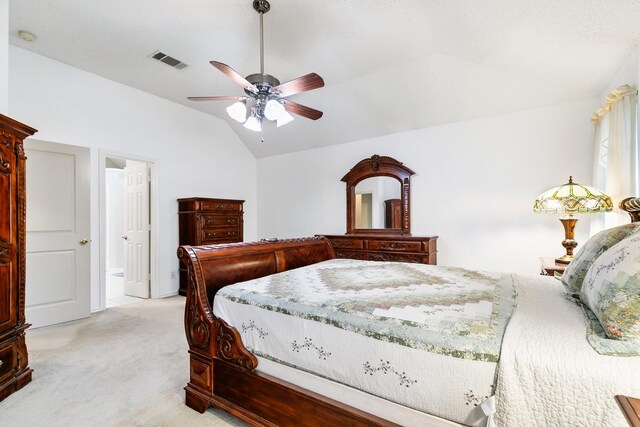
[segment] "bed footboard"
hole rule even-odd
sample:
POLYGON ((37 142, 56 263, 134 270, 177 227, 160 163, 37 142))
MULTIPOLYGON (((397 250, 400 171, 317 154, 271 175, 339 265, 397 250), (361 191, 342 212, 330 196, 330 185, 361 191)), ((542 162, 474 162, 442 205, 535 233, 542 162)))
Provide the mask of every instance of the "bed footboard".
POLYGON ((357 427, 384 426, 398 426, 393 423, 256 370, 258 362, 255 356, 245 348, 237 330, 213 314, 211 302, 217 290, 227 285, 284 271, 335 258, 331 243, 323 237, 300 239, 263 241, 255 243, 191 247, 182 245, 178 250, 178 256, 187 270, 188 280, 185 313, 185 329, 190 355, 190 380, 185 389, 187 406, 203 413, 209 405, 215 405, 253 426, 314 426, 341 425, 357 427))

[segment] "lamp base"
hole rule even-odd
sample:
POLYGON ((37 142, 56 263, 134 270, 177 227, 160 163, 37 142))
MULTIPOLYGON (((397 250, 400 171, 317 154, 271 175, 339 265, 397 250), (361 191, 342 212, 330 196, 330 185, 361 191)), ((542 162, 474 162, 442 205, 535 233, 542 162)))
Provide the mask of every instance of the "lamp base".
POLYGON ((573 250, 577 246, 577 242, 573 239, 574 235, 575 226, 578 219, 571 214, 566 218, 561 218, 560 220, 563 225, 565 233, 565 238, 562 243, 562 244, 566 250, 566 254, 560 257, 555 259, 556 262, 563 264, 568 264, 574 259, 573 250))
POLYGON ((573 255, 568 255, 567 254, 555 259, 556 264, 557 263, 564 264, 569 264, 573 259, 574 258, 573 255))

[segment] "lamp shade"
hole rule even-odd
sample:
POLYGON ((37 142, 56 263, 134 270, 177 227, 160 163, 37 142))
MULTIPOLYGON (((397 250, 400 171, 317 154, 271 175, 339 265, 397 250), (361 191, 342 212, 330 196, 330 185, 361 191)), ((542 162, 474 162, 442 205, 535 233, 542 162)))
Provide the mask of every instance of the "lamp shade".
POLYGON ((273 121, 278 119, 282 113, 286 113, 284 107, 281 103, 274 99, 270 99, 266 104, 264 111, 264 116, 269 120, 273 121))
POLYGON ((283 109, 282 113, 280 115, 277 119, 277 127, 280 127, 294 120, 293 116, 283 109))
POLYGON ((246 115, 247 111, 246 106, 246 101, 239 101, 226 108, 228 115, 235 120, 240 123, 244 123, 246 120, 246 115))
POLYGON ((541 194, 535 201, 533 211, 537 213, 550 213, 567 214, 588 213, 607 212, 613 210, 613 203, 610 197, 594 187, 585 186, 574 182, 570 176, 568 183, 548 190, 541 194))
POLYGON ((249 116, 244 125, 243 124, 244 127, 253 131, 259 132, 262 130, 261 127, 261 122, 259 118, 254 114, 250 115, 252 116, 249 116))

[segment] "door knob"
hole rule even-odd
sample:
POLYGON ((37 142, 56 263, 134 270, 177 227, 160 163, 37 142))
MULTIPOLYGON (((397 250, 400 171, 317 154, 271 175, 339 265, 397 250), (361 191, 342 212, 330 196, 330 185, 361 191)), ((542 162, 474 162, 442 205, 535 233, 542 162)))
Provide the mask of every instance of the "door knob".
POLYGON ((122 239, 127 240, 128 240, 128 236, 124 235, 126 236, 122 236, 122 239))
POLYGON ((89 243, 89 240, 85 238, 84 238, 78 242, 82 245, 87 245, 85 244, 89 243))

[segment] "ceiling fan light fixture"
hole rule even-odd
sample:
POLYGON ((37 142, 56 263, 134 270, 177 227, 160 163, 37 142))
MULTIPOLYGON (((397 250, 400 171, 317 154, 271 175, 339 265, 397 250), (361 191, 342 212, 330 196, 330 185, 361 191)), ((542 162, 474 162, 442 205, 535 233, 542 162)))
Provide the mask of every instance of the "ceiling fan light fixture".
POLYGON ((247 119, 246 116, 247 114, 246 101, 242 100, 244 101, 239 101, 226 108, 228 115, 233 119, 240 123, 245 123, 247 119))
POLYGON ((249 75, 245 78, 228 65, 218 61, 209 61, 210 64, 243 88, 247 96, 213 96, 187 97, 192 101, 217 101, 240 100, 226 109, 229 116, 240 123, 244 123, 245 128, 258 132, 262 131, 261 125, 264 118, 276 122, 278 128, 292 121, 294 117, 290 113, 312 120, 317 120, 323 116, 322 112, 286 99, 290 96, 320 88, 324 86, 324 80, 317 74, 312 72, 281 84, 276 77, 264 72, 264 44, 263 15, 270 10, 269 0, 252 0, 254 10, 260 15, 260 72, 249 75), (251 112, 247 118, 247 99, 251 103, 251 112))
POLYGON ((280 127, 294 120, 294 117, 290 114, 283 108, 282 113, 277 119, 277 127, 280 127))
POLYGON ((248 129, 256 132, 260 132, 262 130, 261 127, 261 123, 260 119, 253 114, 249 116, 243 126, 248 129))
POLYGON ((273 121, 278 120, 282 113, 286 113, 283 105, 275 99, 270 99, 266 104, 264 112, 264 116, 269 120, 273 121))

